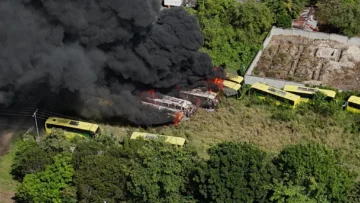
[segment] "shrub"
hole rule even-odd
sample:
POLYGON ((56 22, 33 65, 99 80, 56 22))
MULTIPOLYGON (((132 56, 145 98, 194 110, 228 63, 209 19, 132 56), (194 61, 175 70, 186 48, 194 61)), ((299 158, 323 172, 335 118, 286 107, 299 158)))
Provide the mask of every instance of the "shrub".
POLYGON ((278 108, 272 112, 272 114, 271 118, 276 120, 283 121, 289 121, 293 120, 295 115, 293 110, 288 109, 280 108, 278 108))
POLYGON ((336 158, 334 151, 327 146, 315 143, 306 143, 297 145, 289 146, 282 150, 276 163, 276 164, 282 173, 282 180, 287 186, 296 185, 304 188, 303 194, 305 194, 309 197, 317 200, 317 202, 346 202, 348 193, 350 192, 354 184, 354 176, 349 172, 340 166, 336 158))

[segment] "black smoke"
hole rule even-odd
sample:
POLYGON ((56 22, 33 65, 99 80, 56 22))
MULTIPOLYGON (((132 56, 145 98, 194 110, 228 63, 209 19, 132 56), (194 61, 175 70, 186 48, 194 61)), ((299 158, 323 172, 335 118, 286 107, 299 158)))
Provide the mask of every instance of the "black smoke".
POLYGON ((41 100, 41 105, 51 109, 75 110, 80 115, 90 118, 100 118, 118 117, 129 121, 135 124, 147 125, 164 123, 172 120, 166 114, 141 105, 137 95, 152 89, 166 93, 173 91, 175 87, 185 88, 201 85, 202 81, 216 77, 224 77, 223 73, 214 73, 210 57, 206 54, 198 51, 203 44, 204 38, 194 16, 190 16, 183 8, 171 8, 160 12, 160 5, 158 0, 95 0, 91 1, 75 0, 1 0, 0 8, 0 104, 10 106, 16 103, 23 103, 33 102, 25 95, 32 95, 41 100), (99 105, 98 98, 105 99, 111 101, 113 105, 99 105))

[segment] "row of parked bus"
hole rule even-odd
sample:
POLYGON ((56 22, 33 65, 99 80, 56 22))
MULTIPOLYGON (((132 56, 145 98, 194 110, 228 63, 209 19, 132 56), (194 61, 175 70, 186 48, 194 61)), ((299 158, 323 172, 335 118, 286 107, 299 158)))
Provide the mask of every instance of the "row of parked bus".
MULTIPOLYGON (((256 83, 251 86, 249 92, 253 94, 264 100, 267 97, 273 98, 279 102, 284 102, 291 105, 294 108, 302 102, 309 102, 314 97, 317 92, 320 92, 326 96, 326 100, 329 101, 334 100, 337 92, 333 90, 314 88, 297 86, 293 85, 285 85, 283 89, 279 89, 265 84, 260 83, 256 83)), ((356 113, 360 113, 360 97, 354 96, 354 95, 349 97, 347 101, 344 105, 345 109, 348 111, 356 113)))
MULTIPOLYGON (((317 92, 323 93, 328 101, 334 100, 336 95, 336 91, 332 90, 289 85, 285 85, 283 89, 281 89, 261 83, 254 83, 249 90, 249 94, 254 94, 261 99, 270 98, 275 99, 277 104, 286 103, 294 108, 302 102, 308 102, 314 97, 317 92)), ((51 133, 53 128, 59 128, 64 130, 66 137, 71 138, 76 136, 87 137, 94 137, 100 134, 100 127, 96 124, 87 122, 77 121, 63 118, 49 117, 45 124, 45 129, 47 134, 51 133)), ((228 74, 227 77, 223 82, 224 87, 222 93, 226 96, 234 96, 238 99, 241 95, 241 92, 244 86, 244 77, 228 74)), ((344 105, 346 110, 351 112, 360 113, 360 97, 355 96, 351 96, 344 105)), ((174 100, 173 98, 169 99, 166 97, 159 99, 151 99, 151 103, 169 108, 180 102, 174 100)), ((205 98, 204 102, 208 102, 212 99, 207 96, 200 95, 196 92, 188 91, 190 92, 181 98, 191 101, 189 95, 195 98, 205 98)), ((157 135, 145 133, 135 132, 130 139, 136 139, 136 137, 142 137, 145 139, 149 139, 152 137, 162 137, 161 135, 157 135)), ((165 141, 173 144, 176 137, 165 136, 165 141)), ((185 111, 189 115, 193 113, 191 108, 189 112, 185 111)), ((188 104, 181 100, 182 105, 188 104)), ((214 96, 214 102, 217 99, 214 96)), ((176 145, 184 145, 182 144, 175 144, 176 145)), ((181 107, 180 110, 184 110, 181 107)))
MULTIPOLYGON (((94 123, 73 120, 69 119, 54 117, 49 117, 45 123, 45 130, 47 134, 51 134, 54 129, 62 129, 66 137, 70 139, 77 137, 86 138, 84 137, 92 138, 96 136, 100 135, 101 131, 99 125, 94 123)), ((156 140, 162 140, 167 143, 178 146, 183 146, 185 143, 185 139, 180 137, 169 136, 139 132, 133 132, 129 139, 135 140, 133 139, 156 140)))

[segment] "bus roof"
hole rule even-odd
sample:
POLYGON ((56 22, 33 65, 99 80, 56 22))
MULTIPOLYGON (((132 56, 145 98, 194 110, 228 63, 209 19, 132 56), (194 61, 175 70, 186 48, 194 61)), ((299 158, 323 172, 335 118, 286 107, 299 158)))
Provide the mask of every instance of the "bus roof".
POLYGON ((360 104, 360 97, 354 96, 350 96, 348 100, 348 102, 355 103, 356 104, 360 104))
POLYGON ((147 133, 141 132, 133 132, 130 138, 131 139, 136 139, 140 137, 141 137, 145 139, 156 139, 160 137, 164 137, 165 138, 165 142, 176 145, 183 146, 185 142, 185 139, 180 137, 169 136, 154 134, 147 133))
POLYGON ((226 74, 226 79, 232 81, 236 83, 239 83, 240 84, 244 79, 242 76, 236 75, 229 73, 226 74))
POLYGON ((295 94, 290 93, 268 85, 260 83, 257 82, 252 85, 251 88, 257 89, 271 94, 276 95, 289 100, 296 101, 301 99, 301 97, 295 94))
POLYGON ((314 88, 304 87, 292 85, 285 85, 283 89, 285 91, 295 92, 307 94, 313 94, 317 92, 318 91, 322 92, 324 94, 329 97, 334 98, 335 98, 336 92, 332 90, 328 90, 324 89, 314 88))
POLYGON ((209 91, 204 91, 199 88, 195 88, 197 89, 193 89, 189 91, 181 91, 181 93, 191 95, 205 98, 209 98, 209 99, 213 100, 217 97, 217 93, 209 91))
POLYGON ((95 132, 98 128, 99 127, 97 124, 86 122, 79 121, 62 118, 54 117, 49 117, 46 121, 47 124, 53 124, 62 126, 67 127, 84 130, 89 130, 95 132))
POLYGON ((241 88, 241 85, 238 83, 232 82, 234 81, 224 80, 223 83, 224 87, 230 88, 237 91, 241 88))

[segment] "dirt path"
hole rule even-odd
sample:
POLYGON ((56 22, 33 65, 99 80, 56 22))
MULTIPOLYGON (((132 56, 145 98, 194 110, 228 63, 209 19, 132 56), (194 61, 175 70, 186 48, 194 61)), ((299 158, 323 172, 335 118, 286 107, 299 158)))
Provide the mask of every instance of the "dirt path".
POLYGON ((7 130, 3 132, 2 132, 0 136, 0 155, 1 155, 6 152, 9 148, 10 142, 14 133, 14 132, 7 130))
POLYGON ((13 192, 6 192, 0 191, 0 203, 12 203, 15 201, 11 199, 14 197, 15 193, 13 192))

